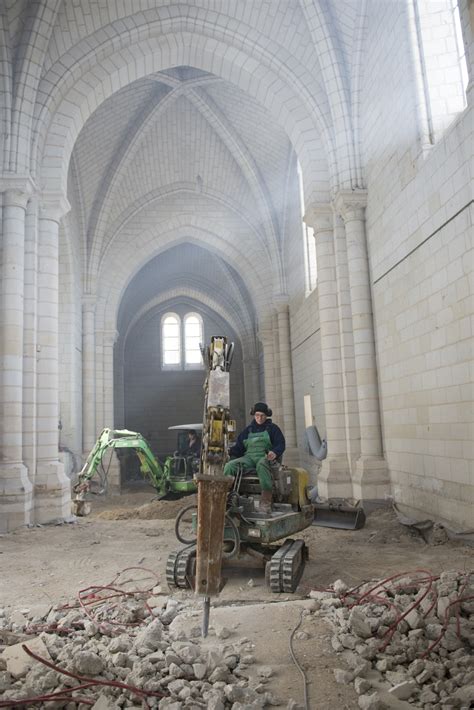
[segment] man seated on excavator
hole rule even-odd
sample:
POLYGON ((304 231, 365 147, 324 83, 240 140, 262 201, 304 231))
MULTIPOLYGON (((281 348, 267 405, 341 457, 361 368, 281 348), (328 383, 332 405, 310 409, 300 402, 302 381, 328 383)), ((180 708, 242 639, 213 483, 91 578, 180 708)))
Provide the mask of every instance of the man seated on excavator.
POLYGON ((224 466, 224 475, 235 477, 240 466, 244 472, 252 469, 256 469, 262 491, 259 508, 261 512, 269 514, 272 509, 272 484, 271 463, 280 459, 285 450, 285 440, 281 429, 270 419, 272 411, 265 402, 257 402, 249 412, 255 417, 250 424, 240 433, 235 444, 228 452, 233 459, 224 466))
POLYGON ((190 456, 199 457, 201 450, 201 441, 194 429, 187 431, 187 448, 185 452, 185 456, 190 456))

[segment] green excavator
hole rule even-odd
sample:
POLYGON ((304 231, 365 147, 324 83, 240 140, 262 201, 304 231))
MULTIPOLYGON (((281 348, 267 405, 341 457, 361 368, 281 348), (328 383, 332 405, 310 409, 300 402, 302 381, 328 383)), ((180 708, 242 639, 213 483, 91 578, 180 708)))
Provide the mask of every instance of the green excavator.
POLYGON ((158 498, 164 498, 190 494, 196 492, 196 484, 194 478, 199 469, 199 457, 186 455, 182 440, 186 435, 186 430, 198 430, 202 425, 194 424, 169 428, 178 430, 178 448, 174 455, 166 458, 163 464, 155 457, 147 441, 140 433, 127 430, 117 430, 106 428, 101 432, 84 465, 78 476, 78 481, 73 489, 72 513, 79 516, 87 515, 90 510, 90 505, 87 501, 87 494, 92 493, 101 494, 107 492, 107 477, 110 458, 107 468, 104 464, 104 456, 113 449, 119 452, 133 452, 138 459, 141 473, 154 487, 158 498))

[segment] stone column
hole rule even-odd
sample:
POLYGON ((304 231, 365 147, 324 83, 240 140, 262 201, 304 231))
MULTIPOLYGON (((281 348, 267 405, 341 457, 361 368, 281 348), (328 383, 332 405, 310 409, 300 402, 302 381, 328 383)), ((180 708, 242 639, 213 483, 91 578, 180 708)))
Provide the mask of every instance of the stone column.
POLYGON ((38 316, 37 312, 38 304, 37 296, 38 268, 38 201, 36 195, 29 200, 27 207, 25 227, 24 299, 24 343, 23 374, 23 461, 29 472, 30 479, 33 484, 36 471, 37 445, 37 418, 36 414, 37 406, 37 334, 38 316))
MULTIPOLYGON (((102 391, 103 413, 103 425, 108 428, 115 429, 114 414, 114 352, 115 346, 118 336, 118 331, 114 330, 107 330, 102 333, 103 385, 102 391)), ((115 450, 111 449, 106 455, 104 460, 104 464, 107 471, 108 487, 108 493, 111 495, 117 495, 122 493, 120 463, 115 450)))
POLYGON ((23 462, 23 372, 24 316, 25 214, 28 200, 34 188, 27 178, 0 181, 0 187, 3 191, 2 206, 2 241, 0 283, 0 532, 7 532, 31 521, 32 507, 32 488, 27 469, 23 462))
POLYGON ((258 360, 255 356, 244 356, 243 363, 244 387, 245 392, 244 396, 245 400, 245 411, 247 416, 253 404, 258 401, 259 395, 258 366, 259 365, 258 360))
POLYGON ((287 449, 284 460, 288 463, 296 462, 291 459, 297 457, 297 451, 294 398, 293 376, 292 367, 290 332, 289 312, 288 299, 286 295, 274 297, 274 303, 277 310, 280 363, 280 377, 283 419, 282 428, 285 436, 287 449))
POLYGON ((59 460, 59 350, 58 346, 59 300, 59 221, 71 207, 64 196, 49 193, 42 196, 40 204, 39 221, 38 298, 38 353, 37 376, 37 465, 35 479, 35 521, 41 523, 64 519, 70 516, 71 500, 70 481, 64 472, 64 466, 59 460))
POLYGON ((104 372, 103 381, 103 398, 104 420, 104 426, 114 429, 114 350, 118 335, 118 331, 112 330, 103 332, 103 368, 104 372))
POLYGON ((95 402, 96 398, 95 381, 95 314, 96 300, 95 296, 89 295, 83 297, 82 306, 82 396, 83 434, 83 447, 84 457, 86 458, 93 447, 97 438, 95 416, 95 402))
POLYGON ((340 215, 334 215, 334 237, 339 315, 339 329, 341 350, 345 413, 346 439, 346 447, 351 474, 355 473, 356 462, 360 456, 360 433, 356 377, 354 359, 354 342, 352 328, 352 316, 346 241, 344 224, 340 215))
POLYGON ((328 444, 328 456, 322 463, 321 471, 318 477, 318 489, 319 495, 326 498, 333 497, 352 497, 352 487, 347 450, 341 352, 339 314, 334 243, 334 218, 332 206, 328 204, 312 204, 304 218, 306 223, 313 228, 316 245, 318 272, 318 300, 321 340, 321 351, 326 431, 326 437, 328 444))
POLYGON ((264 369, 264 378, 265 392, 258 395, 258 397, 264 399, 275 412, 274 403, 276 398, 275 393, 276 388, 275 377, 275 363, 273 343, 273 333, 270 327, 264 326, 259 330, 258 337, 262 346, 264 369))
POLYGON ((115 348, 114 367, 114 416, 115 426, 118 428, 125 428, 125 413, 124 390, 124 344, 123 337, 119 337, 118 341, 115 348))
POLYGON ((280 346, 278 320, 278 315, 276 311, 272 315, 272 327, 273 341, 272 345, 273 349, 273 370, 274 392, 272 400, 268 403, 273 412, 274 420, 277 421, 283 422, 283 409, 281 383, 280 358, 280 346))
POLYGON ((354 357, 360 428, 360 457, 357 462, 355 476, 353 481, 355 498, 366 500, 372 499, 377 500, 384 499, 390 490, 388 471, 383 455, 378 386, 369 266, 366 240, 365 221, 366 191, 361 190, 356 191, 340 191, 336 197, 335 208, 342 217, 345 225, 352 313, 352 324, 354 343, 354 357))

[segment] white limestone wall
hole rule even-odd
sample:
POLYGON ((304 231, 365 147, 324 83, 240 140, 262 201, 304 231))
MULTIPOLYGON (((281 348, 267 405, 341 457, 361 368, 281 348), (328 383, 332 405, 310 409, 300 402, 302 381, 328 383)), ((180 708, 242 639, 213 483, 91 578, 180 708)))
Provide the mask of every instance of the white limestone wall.
POLYGON ((368 117, 363 133, 363 148, 366 160, 368 197, 367 219, 385 455, 389 466, 393 497, 420 516, 444 520, 453 527, 471 528, 474 499, 472 375, 472 265, 472 147, 474 143, 472 107, 461 114, 434 146, 428 147, 416 138, 423 135, 422 116, 415 117, 416 86, 410 79, 409 54, 404 46, 392 39, 405 19, 398 3, 373 3, 367 41, 373 49, 367 56, 362 95, 362 108, 368 117), (387 91, 394 95, 387 101, 387 91))

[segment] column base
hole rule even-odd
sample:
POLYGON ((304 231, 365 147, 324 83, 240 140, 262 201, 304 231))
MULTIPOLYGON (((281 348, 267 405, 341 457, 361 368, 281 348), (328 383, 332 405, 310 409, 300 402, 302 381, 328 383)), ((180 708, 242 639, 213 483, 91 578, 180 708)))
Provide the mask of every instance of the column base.
POLYGON ((348 461, 345 456, 339 458, 333 457, 329 457, 323 460, 320 472, 317 479, 317 484, 318 496, 325 499, 334 498, 351 498, 353 495, 353 489, 348 461))
POLYGON ((368 501, 372 502, 379 501, 383 504, 389 499, 391 487, 387 463, 382 457, 360 457, 356 463, 355 473, 353 481, 353 494, 354 498, 363 502, 368 501))
POLYGON ((4 463, 0 465, 0 533, 6 533, 23 526, 31 524, 32 520, 33 496, 33 487, 28 476, 28 471, 23 463, 16 463, 8 464, 4 463))
POLYGON ((64 466, 60 461, 48 461, 38 462, 35 483, 35 522, 43 524, 62 521, 71 518, 71 482, 64 472, 64 466))

